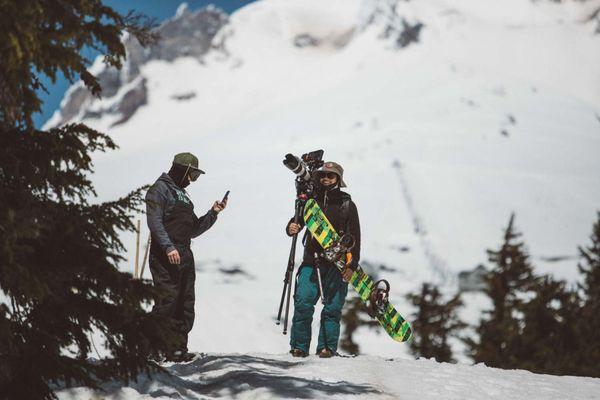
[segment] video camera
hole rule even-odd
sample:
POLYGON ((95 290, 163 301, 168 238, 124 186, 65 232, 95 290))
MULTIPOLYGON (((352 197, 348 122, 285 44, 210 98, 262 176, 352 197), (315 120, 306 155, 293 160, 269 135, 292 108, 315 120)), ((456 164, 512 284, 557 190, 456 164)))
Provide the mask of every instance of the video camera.
POLYGON ((296 188, 298 195, 305 195, 309 197, 313 196, 315 189, 315 185, 314 172, 323 166, 324 162, 323 159, 324 150, 318 150, 303 154, 300 158, 290 153, 286 154, 283 164, 296 175, 296 188))

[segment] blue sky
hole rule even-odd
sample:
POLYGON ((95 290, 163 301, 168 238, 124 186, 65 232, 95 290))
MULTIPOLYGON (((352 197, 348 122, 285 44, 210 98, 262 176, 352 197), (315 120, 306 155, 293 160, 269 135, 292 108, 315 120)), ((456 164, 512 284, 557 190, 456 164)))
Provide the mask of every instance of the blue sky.
MULTIPOLYGON (((243 6, 255 0, 216 0, 212 1, 196 0, 190 0, 186 1, 178 0, 104 0, 103 3, 122 13, 125 13, 132 9, 142 12, 149 16, 157 18, 161 22, 173 16, 181 3, 186 2, 191 10, 195 10, 210 4, 214 4, 228 13, 230 13, 243 6)), ((35 126, 40 127, 52 114, 58 108, 64 94, 70 84, 65 78, 61 76, 54 83, 44 76, 42 76, 42 83, 47 87, 49 94, 41 91, 39 93, 43 102, 42 108, 42 112, 34 115, 35 126)), ((93 61, 97 54, 90 51, 84 53, 87 58, 93 61)))

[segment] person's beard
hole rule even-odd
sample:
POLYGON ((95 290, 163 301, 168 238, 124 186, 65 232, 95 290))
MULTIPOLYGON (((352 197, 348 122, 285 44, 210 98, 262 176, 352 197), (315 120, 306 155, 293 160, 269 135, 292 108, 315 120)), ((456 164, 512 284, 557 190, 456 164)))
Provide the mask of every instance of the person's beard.
POLYGON ((325 195, 325 193, 338 187, 338 182, 335 183, 327 186, 322 183, 319 180, 316 186, 316 193, 318 197, 321 197, 325 195))

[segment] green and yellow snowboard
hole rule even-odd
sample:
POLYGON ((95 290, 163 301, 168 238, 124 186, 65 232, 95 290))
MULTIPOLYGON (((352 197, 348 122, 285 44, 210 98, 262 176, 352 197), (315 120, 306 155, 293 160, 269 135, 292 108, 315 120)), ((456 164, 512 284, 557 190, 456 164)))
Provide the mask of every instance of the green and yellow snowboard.
MULTIPOLYGON (((387 286, 386 294, 389 290, 389 284, 385 281, 374 282, 358 265, 349 283, 353 286, 363 302, 370 311, 371 316, 375 317, 392 339, 401 342, 408 341, 412 336, 412 331, 409 323, 399 314, 395 308, 387 299, 387 295, 381 296, 384 291, 378 288, 379 282, 385 282, 387 286)), ((327 218, 318 204, 314 199, 309 199, 305 206, 303 217, 307 228, 324 249, 324 257, 333 262, 340 271, 346 266, 345 258, 337 257, 336 253, 345 252, 343 241, 327 218)))

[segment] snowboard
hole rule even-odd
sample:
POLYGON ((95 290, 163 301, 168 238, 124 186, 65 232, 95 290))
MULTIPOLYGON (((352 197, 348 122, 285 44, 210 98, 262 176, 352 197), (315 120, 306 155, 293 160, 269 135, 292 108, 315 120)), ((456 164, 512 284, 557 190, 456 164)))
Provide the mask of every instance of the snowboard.
MULTIPOLYGON (((378 290, 376 282, 358 266, 352 276, 349 282, 358 294, 362 301, 370 310, 374 310, 372 314, 392 339, 399 342, 404 342, 410 340, 412 336, 412 331, 410 325, 387 299, 376 307, 369 303, 373 300, 374 291, 378 290)), ((324 257, 335 264, 341 272, 350 258, 340 256, 348 249, 351 253, 351 248, 345 248, 342 238, 338 234, 318 204, 314 199, 309 199, 305 205, 303 216, 306 227, 311 234, 324 249, 324 257)))

